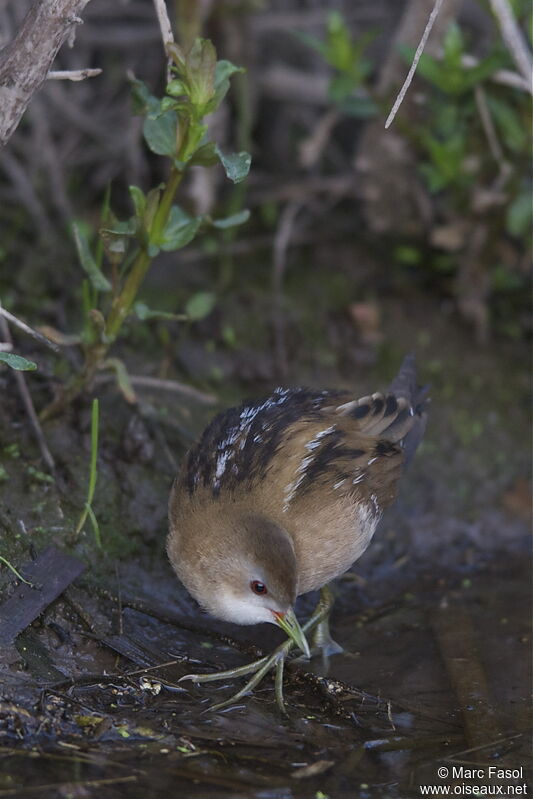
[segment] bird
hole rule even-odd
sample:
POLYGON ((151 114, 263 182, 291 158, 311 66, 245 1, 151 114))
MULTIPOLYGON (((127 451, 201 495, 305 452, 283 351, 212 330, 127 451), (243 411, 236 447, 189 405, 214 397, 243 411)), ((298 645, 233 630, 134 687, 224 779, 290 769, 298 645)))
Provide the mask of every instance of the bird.
POLYGON ((327 657, 342 649, 331 639, 328 620, 334 598, 327 584, 348 570, 367 548, 385 509, 394 501, 403 469, 415 453, 426 427, 428 391, 417 384, 415 356, 409 353, 387 391, 357 398, 348 390, 314 390, 303 388, 277 388, 271 395, 222 412, 211 421, 198 442, 186 455, 173 485, 169 502, 168 557, 180 581, 205 611, 219 619, 247 626, 264 622, 276 624, 289 636, 272 654, 239 668, 206 674, 188 674, 180 679, 199 683, 253 674, 250 680, 230 699, 212 707, 212 711, 225 707, 251 692, 269 670, 276 669, 275 694, 279 709, 286 712, 283 694, 283 667, 290 650, 297 646, 307 658, 311 654, 306 632, 314 632, 313 644, 327 657), (320 589, 320 602, 309 620, 302 626, 293 611, 297 596, 320 589))

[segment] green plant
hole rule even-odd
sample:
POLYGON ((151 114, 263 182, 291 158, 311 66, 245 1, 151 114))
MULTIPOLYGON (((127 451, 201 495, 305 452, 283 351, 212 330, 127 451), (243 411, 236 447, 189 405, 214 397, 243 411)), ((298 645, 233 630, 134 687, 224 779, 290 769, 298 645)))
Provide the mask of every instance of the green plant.
MULTIPOLYGON (((462 311, 475 323, 480 339, 485 336, 489 297, 493 309, 505 318, 497 323, 500 330, 515 335, 523 296, 530 278, 528 272, 520 267, 521 255, 529 251, 533 213, 529 167, 531 147, 530 102, 526 92, 493 81, 497 70, 511 67, 508 53, 497 39, 488 54, 473 67, 464 67, 468 50, 465 37, 457 24, 451 23, 444 37, 442 57, 438 59, 424 53, 418 66, 419 75, 431 86, 422 118, 413 123, 404 120, 404 130, 419 151, 419 169, 430 193, 435 195, 436 222, 443 230, 454 231, 450 245, 458 278, 455 288, 462 311), (478 309, 473 312, 472 297, 478 309)), ((412 51, 405 51, 406 60, 411 60, 412 51)), ((436 261, 433 257, 431 269, 436 273, 436 261)))
MULTIPOLYGON (((79 339, 84 352, 84 364, 81 372, 70 380, 53 403, 42 414, 46 417, 67 405, 92 381, 97 370, 108 368, 114 370, 121 388, 128 398, 133 396, 124 366, 115 358, 107 358, 108 351, 119 335, 126 320, 134 309, 139 290, 154 258, 160 253, 178 250, 192 241, 202 226, 209 225, 223 230, 248 220, 249 212, 245 210, 224 219, 213 219, 206 215, 192 216, 174 202, 177 190, 187 170, 194 166, 208 167, 221 163, 228 178, 236 184, 248 175, 251 158, 247 152, 225 154, 215 142, 207 140, 206 116, 216 110, 227 93, 231 76, 242 70, 225 60, 217 61, 215 48, 209 40, 197 38, 186 55, 177 44, 170 45, 168 50, 173 62, 172 75, 163 98, 154 97, 140 80, 132 81, 135 110, 144 117, 143 134, 150 151, 169 160, 170 172, 167 182, 145 193, 136 185, 129 189, 135 213, 128 219, 120 222, 111 210, 108 196, 104 203, 99 240, 94 256, 80 225, 73 227, 80 263, 87 276, 83 286, 84 327, 79 339)), ((213 307, 203 297, 193 303, 197 319, 213 307)), ((165 316, 159 312, 152 312, 142 304, 136 306, 138 316, 148 318, 147 314, 165 316)))
POLYGON ((92 403, 91 418, 91 452, 89 478, 87 497, 84 508, 75 531, 77 537, 83 527, 88 516, 89 516, 94 532, 96 544, 100 550, 102 546, 99 525, 92 507, 92 503, 96 487, 97 477, 97 466, 99 423, 99 401, 95 398, 92 403))
POLYGON ((28 585, 33 586, 31 582, 25 579, 19 572, 11 563, 11 562, 2 556, 0 556, 0 561, 4 564, 14 573, 18 580, 28 585))
MULTIPOLYGON (((511 160, 518 166, 522 160, 526 168, 531 145, 528 101, 524 93, 489 81, 496 71, 508 65, 508 56, 499 43, 495 43, 491 52, 474 66, 466 68, 464 64, 467 51, 464 35, 456 23, 451 23, 444 37, 442 58, 438 59, 423 53, 418 66, 419 75, 433 86, 434 90, 429 96, 425 118, 407 131, 423 155, 420 170, 430 191, 434 193, 448 191, 450 204, 460 213, 472 208, 472 193, 480 184, 488 186, 499 178, 502 168, 509 168, 511 160), (497 142, 496 146, 487 140, 492 133, 497 142)), ((505 187, 506 193, 500 202, 501 214, 506 219, 505 226, 512 235, 521 235, 528 226, 528 211, 532 205, 525 200, 528 190, 520 169, 510 171, 505 187)), ((405 48, 404 53, 408 62, 412 57, 412 51, 405 48)))
POLYGON ((37 364, 34 362, 14 353, 0 351, 0 362, 6 363, 11 368, 18 371, 31 371, 37 369, 37 364))
POLYGON ((372 62, 365 56, 366 50, 377 34, 371 30, 354 40, 341 14, 335 11, 328 13, 325 38, 324 42, 301 32, 296 35, 300 40, 318 52, 334 71, 328 87, 329 98, 341 113, 355 117, 366 118, 375 114, 378 108, 370 97, 367 81, 373 67, 372 62))

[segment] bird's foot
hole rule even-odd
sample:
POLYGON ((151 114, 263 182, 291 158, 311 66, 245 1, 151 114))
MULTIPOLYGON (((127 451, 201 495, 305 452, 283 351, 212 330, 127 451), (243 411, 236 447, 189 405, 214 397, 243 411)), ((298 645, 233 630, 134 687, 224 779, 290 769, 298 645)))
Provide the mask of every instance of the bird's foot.
MULTIPOLYGON (((181 677, 179 681, 190 680, 196 684, 211 682, 254 674, 243 687, 229 699, 211 706, 208 710, 215 711, 224 708, 237 702, 254 689, 268 672, 275 667, 275 693, 277 705, 282 713, 286 714, 283 692, 283 678, 285 661, 294 644, 293 639, 289 639, 276 648, 273 653, 249 664, 236 668, 209 674, 191 674, 181 677)), ((320 601, 310 619, 304 624, 302 630, 306 632, 315 628, 329 616, 333 602, 333 597, 329 589, 322 589, 320 601)), ((338 646, 332 641, 333 645, 338 646)))
POLYGON ((293 644, 292 640, 288 640, 275 649, 272 654, 244 666, 210 674, 192 674, 181 677, 179 681, 190 680, 197 684, 244 676, 253 672, 251 679, 236 693, 229 699, 210 707, 209 710, 214 711, 219 710, 237 702, 256 687, 271 668, 276 668, 275 681, 275 693, 278 706, 282 712, 286 713, 283 696, 283 675, 285 659, 293 644))

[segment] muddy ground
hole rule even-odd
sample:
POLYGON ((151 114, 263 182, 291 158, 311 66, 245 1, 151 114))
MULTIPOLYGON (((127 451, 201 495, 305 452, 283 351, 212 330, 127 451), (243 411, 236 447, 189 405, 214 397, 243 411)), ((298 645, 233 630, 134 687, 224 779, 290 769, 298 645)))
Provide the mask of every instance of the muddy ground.
MULTIPOLYGON (((337 584, 331 632, 347 651, 332 658, 326 675, 323 663, 293 664, 286 674, 287 718, 277 711, 270 677, 249 697, 222 712, 210 713, 208 707, 236 690, 232 683, 199 687, 177 682, 184 673, 235 666, 274 646, 279 639, 274 628, 239 628, 217 623, 202 614, 176 581, 164 555, 166 500, 177 463, 215 408, 177 394, 139 389, 139 406, 128 407, 110 384, 100 385, 101 431, 98 486, 94 506, 101 528, 103 554, 96 550, 90 524, 76 538, 73 533, 85 499, 89 459, 89 399, 43 428, 58 467, 55 480, 44 470, 8 370, 0 373, 1 554, 28 576, 33 558, 51 545, 74 554, 87 568, 13 643, 2 647, 0 678, 0 797, 161 797, 254 797, 258 799, 420 796, 420 785, 518 786, 530 780, 530 737, 529 406, 526 346, 503 340, 479 349, 449 307, 423 294, 380 299, 379 336, 369 345, 344 313, 322 311, 318 275, 300 306, 315 311, 316 320, 297 313, 288 320, 291 372, 285 383, 352 388, 357 395, 386 387, 406 350, 417 350, 422 380, 432 383, 431 417, 424 443, 402 484, 400 498, 383 520, 369 551, 337 584), (489 766, 518 770, 513 777, 489 777, 489 766), (466 777, 459 767, 485 770, 477 779, 466 777)), ((269 390, 276 383, 270 346, 236 332, 238 345, 224 349, 206 344, 205 335, 181 338, 176 355, 180 376, 217 393, 222 405, 269 390)), ((39 377, 27 377, 37 407, 45 404, 57 369, 45 361, 39 377)), ((0 567, 0 600, 15 596, 22 586, 5 566, 0 567)), ((123 349, 131 372, 153 374, 149 357, 123 349)), ((316 596, 307 596, 298 607, 302 619, 312 611, 316 596)))

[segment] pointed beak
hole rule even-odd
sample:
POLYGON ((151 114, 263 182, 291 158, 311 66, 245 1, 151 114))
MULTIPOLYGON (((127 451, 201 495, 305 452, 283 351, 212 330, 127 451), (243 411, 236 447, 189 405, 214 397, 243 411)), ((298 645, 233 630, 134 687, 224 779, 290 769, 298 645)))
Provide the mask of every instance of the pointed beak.
POLYGON ((276 622, 299 648, 304 653, 307 658, 310 658, 310 649, 304 633, 296 617, 293 609, 291 609, 284 614, 277 612, 273 612, 276 622))

